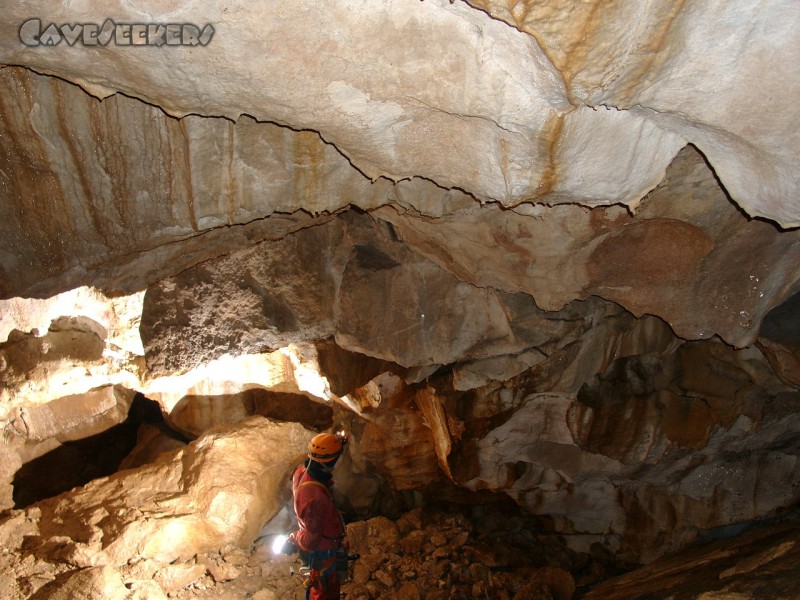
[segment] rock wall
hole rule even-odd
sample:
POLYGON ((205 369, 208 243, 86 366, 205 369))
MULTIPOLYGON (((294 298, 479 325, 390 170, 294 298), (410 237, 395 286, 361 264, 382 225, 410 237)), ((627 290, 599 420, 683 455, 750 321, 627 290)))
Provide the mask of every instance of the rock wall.
POLYGON ((800 592, 800 582, 795 574, 798 548, 796 533, 797 523, 792 519, 744 532, 736 539, 712 540, 679 556, 666 558, 649 566, 609 580, 595 587, 583 597, 587 600, 613 600, 634 599, 648 593, 659 595, 665 594, 700 600, 707 598, 753 598, 767 597, 779 600, 795 598, 800 592))
POLYGON ((157 461, 143 468, 123 471, 109 477, 96 480, 76 492, 49 499, 13 516, 21 525, 16 531, 6 531, 14 548, 23 543, 32 554, 44 558, 53 552, 51 536, 57 534, 63 537, 58 549, 61 560, 74 567, 109 565, 121 566, 131 560, 153 559, 167 563, 231 543, 246 545, 254 541, 262 525, 281 509, 287 476, 303 456, 308 432, 298 425, 277 426, 262 417, 253 417, 234 428, 218 428, 185 448, 162 455, 157 461))
POLYGON ((770 516, 797 504, 798 486, 796 392, 779 384, 760 357, 752 353, 736 353, 716 342, 686 344, 672 355, 645 354, 615 360, 606 371, 584 385, 576 396, 556 392, 538 392, 536 381, 514 380, 474 404, 466 415, 458 415, 468 428, 461 436, 462 446, 453 449, 456 479, 471 489, 502 489, 531 511, 553 520, 556 528, 589 542, 598 535, 630 560, 649 561, 694 542, 702 531, 770 516), (484 418, 494 418, 493 426, 469 431, 475 421, 473 409, 484 418), (505 407, 494 396, 504 397, 514 408, 509 419, 495 407, 505 407))
POLYGON ((786 225, 797 224, 797 208, 785 200, 795 196, 796 136, 784 126, 799 119, 793 101, 797 80, 770 67, 779 63, 792 70, 798 10, 789 0, 766 7, 735 5, 716 0, 675 1, 637 12, 617 3, 601 9, 565 0, 507 5, 475 2, 486 13, 462 2, 404 0, 390 4, 374 3, 361 6, 266 5, 258 12, 211 5, 177 5, 166 11, 144 14, 130 7, 114 6, 107 16, 117 23, 193 23, 201 29, 211 24, 214 36, 204 45, 171 48, 145 44, 132 52, 109 33, 105 44, 79 45, 66 52, 48 52, 39 35, 51 23, 94 23, 101 18, 92 8, 64 7, 54 2, 40 6, 43 22, 30 24, 25 44, 19 28, 32 18, 22 7, 10 10, 4 23, 1 61, 61 75, 101 98, 120 91, 181 116, 192 113, 237 119, 242 115, 320 132, 372 180, 382 176, 395 180, 417 176, 511 206, 534 197, 553 202, 584 198, 597 205, 620 201, 633 206, 657 183, 677 149, 692 142, 710 157, 726 186, 750 214, 773 218, 786 225), (180 70, 164 68, 163 50, 173 50, 180 70), (593 185, 595 178, 610 175, 604 193, 593 185), (757 130, 749 127, 753 114, 760 115, 757 130), (627 146, 623 161, 615 150, 627 146), (325 24, 310 32, 307 23, 325 24))
MULTIPOLYGON (((256 413, 321 429, 343 422, 354 435, 353 459, 341 489, 352 494, 351 511, 362 518, 375 510, 396 511, 411 493, 433 493, 442 486, 456 486, 448 493, 462 502, 470 493, 504 493, 584 552, 598 540, 625 560, 647 562, 696 540, 702 531, 772 515, 797 503, 797 449, 791 442, 800 425, 793 413, 797 385, 778 377, 764 354, 754 346, 737 350, 717 339, 686 342, 656 316, 636 317, 620 306, 593 296, 555 311, 540 310, 528 295, 469 285, 399 241, 392 224, 362 213, 347 213, 277 241, 268 241, 216 261, 207 261, 149 288, 142 303, 141 334, 148 369, 137 385, 160 403, 169 423, 193 437, 216 423, 231 423, 256 413), (339 382, 334 393, 328 379, 339 382)), ((40 349, 39 338, 29 333, 26 343, 40 349)))
MULTIPOLYGON (((190 437, 260 415, 321 430, 344 424, 355 434, 344 491, 364 490, 349 506, 353 513, 393 512, 423 496, 464 503, 507 497, 583 551, 596 542, 628 561, 650 561, 717 528, 774 515, 798 503, 797 427, 800 265, 798 189, 800 8, 790 0, 750 5, 712 0, 680 0, 644 5, 556 0, 511 3, 401 0, 355 4, 269 3, 253 7, 179 3, 145 12, 132 5, 40 3, 37 18, 23 5, 9 6, 0 24, 0 413, 4 431, 1 506, 10 507, 12 478, 21 465, 66 437, 107 429, 123 419, 134 391, 157 401, 168 423, 190 437), (130 47, 123 36, 137 24, 182 24, 188 39, 130 47), (73 33, 90 31, 108 25, 97 45, 73 33)), ((106 482, 70 495, 88 530, 68 533, 76 557, 103 517, 90 498, 106 482)), ((156 443, 131 457, 129 465, 159 459, 156 443)))

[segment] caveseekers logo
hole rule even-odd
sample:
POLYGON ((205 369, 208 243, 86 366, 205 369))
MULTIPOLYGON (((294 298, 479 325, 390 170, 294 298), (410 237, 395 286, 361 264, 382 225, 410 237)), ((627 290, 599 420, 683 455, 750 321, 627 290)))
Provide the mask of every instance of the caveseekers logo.
POLYGON ((116 23, 108 18, 101 26, 94 23, 56 25, 52 23, 43 29, 41 19, 33 18, 24 22, 19 30, 19 37, 23 44, 30 47, 43 46, 57 46, 63 41, 70 46, 78 44, 85 46, 105 46, 112 42, 118 46, 206 46, 211 40, 215 32, 210 23, 201 28, 191 24, 142 24, 116 23))

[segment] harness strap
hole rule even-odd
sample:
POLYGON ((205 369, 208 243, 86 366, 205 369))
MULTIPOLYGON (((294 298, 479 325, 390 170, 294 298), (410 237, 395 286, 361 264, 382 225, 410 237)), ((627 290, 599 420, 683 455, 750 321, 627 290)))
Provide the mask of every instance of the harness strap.
POLYGON ((304 481, 298 485, 298 488, 308 485, 316 485, 323 488, 330 496, 330 491, 327 486, 322 483, 312 479, 307 479, 309 480, 304 481))
POLYGON ((338 548, 334 548, 324 551, 310 551, 306 553, 313 559, 325 559, 330 558, 336 556, 338 548))

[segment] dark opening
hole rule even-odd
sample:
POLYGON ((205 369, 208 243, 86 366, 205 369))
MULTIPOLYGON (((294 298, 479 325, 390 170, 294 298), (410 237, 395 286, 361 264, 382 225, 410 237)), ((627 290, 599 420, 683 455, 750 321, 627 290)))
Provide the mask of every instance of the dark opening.
POLYGON ((784 302, 767 313, 763 320, 760 332, 761 336, 775 342, 785 345, 790 348, 800 347, 800 293, 796 293, 784 302))
POLYGON ((79 440, 67 442, 47 453, 23 465, 16 473, 13 480, 13 499, 15 508, 23 508, 42 499, 54 496, 95 479, 115 473, 123 460, 137 444, 137 430, 144 423, 163 425, 163 417, 158 404, 137 393, 131 405, 125 421, 99 434, 79 440))

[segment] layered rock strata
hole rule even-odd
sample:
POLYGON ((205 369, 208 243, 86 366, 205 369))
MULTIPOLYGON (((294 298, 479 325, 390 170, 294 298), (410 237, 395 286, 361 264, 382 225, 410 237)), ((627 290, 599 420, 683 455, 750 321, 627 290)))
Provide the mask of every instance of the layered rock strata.
MULTIPOLYGON (((466 503, 506 496, 584 550, 598 542, 627 560, 648 561, 699 538, 703 531, 773 515, 797 503, 798 277, 800 262, 798 191, 798 6, 787 0, 764 6, 708 0, 674 1, 639 7, 560 0, 508 3, 403 0, 359 5, 274 4, 252 7, 181 4, 144 12, 132 5, 104 7, 45 2, 34 19, 24 4, 9 6, 0 25, 0 297, 0 416, 4 430, 1 506, 11 506, 11 479, 23 463, 74 436, 89 435, 124 419, 135 391, 157 400, 167 422, 190 438, 258 414, 322 430, 345 422, 355 435, 343 491, 364 490, 349 506, 354 513, 391 512, 421 493, 466 503), (126 47, 124 34, 177 22, 188 39, 126 47), (62 291, 71 298, 67 309, 17 296, 46 298, 62 291), (74 37, 100 19, 101 41, 74 37), (109 292, 70 292, 83 284, 109 292)), ((65 564, 94 569, 66 574, 64 591, 109 584, 108 596, 121 592, 120 581, 84 556, 115 516, 90 504, 105 482, 73 493, 82 530, 32 548, 66 547, 65 564)), ((65 505, 46 500, 20 531, 58 522, 65 505)), ((161 444, 154 442, 126 463, 159 474, 161 444)), ((198 446, 175 450, 189 462, 198 446)))

